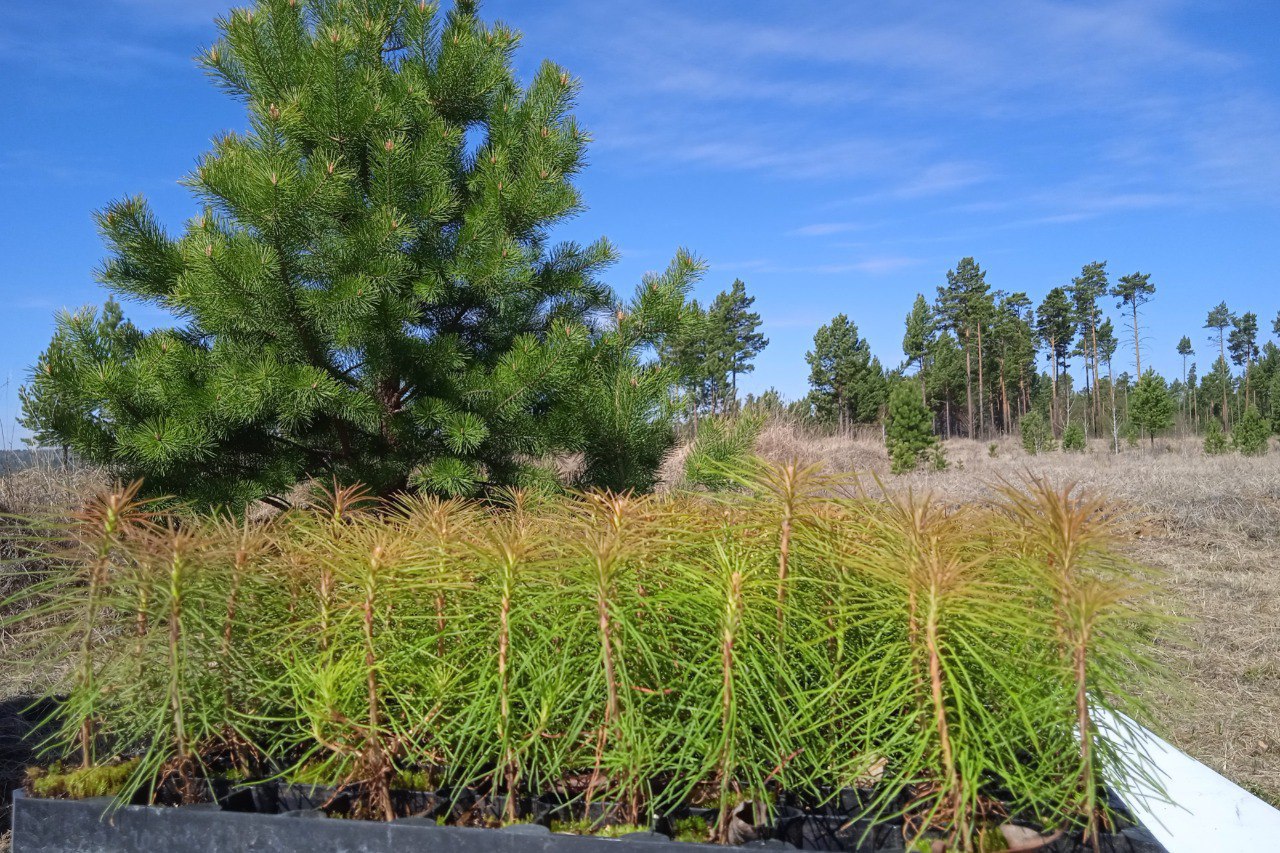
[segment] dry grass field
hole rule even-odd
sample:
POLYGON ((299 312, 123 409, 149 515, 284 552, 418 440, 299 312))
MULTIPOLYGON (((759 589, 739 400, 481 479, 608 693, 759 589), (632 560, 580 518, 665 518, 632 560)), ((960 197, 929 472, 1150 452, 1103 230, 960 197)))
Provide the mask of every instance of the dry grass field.
MULTIPOLYGON (((879 476, 886 487, 930 490, 946 501, 978 500, 996 478, 1015 479, 1030 471, 1099 491, 1134 513, 1133 557, 1159 570, 1165 609, 1184 620, 1161 650, 1177 688, 1152 699, 1160 715, 1164 734, 1175 744, 1273 803, 1280 804, 1280 450, 1252 460, 1235 455, 1208 458, 1193 439, 1170 439, 1111 455, 1102 441, 1084 454, 1052 453, 1029 457, 1013 439, 998 440, 993 456, 988 442, 953 440, 945 445, 950 468, 893 478, 878 434, 850 437, 819 436, 782 424, 771 424, 761 436, 757 449, 768 458, 822 461, 832 470, 879 476)), ((97 482, 93 474, 44 466, 0 477, 0 513, 28 511, 43 504, 72 502, 97 482)), ((0 685, 0 700, 32 691, 57 674, 19 672, 7 664, 0 685)), ((666 467, 670 481, 677 478, 682 454, 677 453, 666 467)), ((861 478, 868 489, 878 488, 873 476, 861 478)), ((0 660, 4 660, 4 637, 0 635, 0 660)))

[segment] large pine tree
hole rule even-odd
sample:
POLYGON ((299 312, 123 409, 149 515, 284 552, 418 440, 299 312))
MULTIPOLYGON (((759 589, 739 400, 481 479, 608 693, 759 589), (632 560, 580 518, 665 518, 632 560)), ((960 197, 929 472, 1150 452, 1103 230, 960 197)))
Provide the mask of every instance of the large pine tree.
POLYGON ((744 282, 736 278, 729 291, 720 292, 708 311, 718 338, 717 349, 719 361, 729 374, 730 382, 728 393, 731 401, 736 405, 736 380, 738 375, 754 372, 754 360, 768 345, 769 341, 758 329, 761 324, 760 314, 751 310, 756 297, 747 295, 744 282))
POLYGON ((464 494, 488 484, 517 483, 537 474, 528 462, 555 451, 584 450, 605 483, 642 484, 648 478, 604 464, 633 437, 655 440, 643 427, 658 414, 653 401, 665 395, 639 357, 676 319, 698 264, 685 255, 624 308, 598 277, 616 253, 605 239, 587 246, 550 242, 550 229, 584 207, 572 180, 582 167, 587 137, 571 115, 576 82, 549 61, 523 87, 512 70, 516 33, 480 22, 474 2, 461 0, 444 16, 432 4, 395 0, 357 3, 262 0, 219 21, 222 38, 199 58, 218 85, 246 105, 249 128, 220 136, 185 182, 204 206, 177 237, 170 236, 140 197, 112 203, 97 218, 111 252, 100 279, 116 295, 172 314, 178 325, 144 333, 125 322, 116 308, 63 316, 24 393, 25 423, 41 442, 60 444, 130 476, 144 476, 151 490, 229 506, 284 494, 301 478, 320 476, 367 483, 380 493, 415 487, 464 494), (625 404, 630 417, 601 418, 596 407, 633 389, 651 396, 625 404))
POLYGON ((805 355, 810 368, 810 402, 817 418, 845 430, 855 423, 870 423, 877 419, 887 396, 887 385, 880 362, 871 355, 869 343, 859 335, 857 326, 844 314, 839 314, 828 324, 821 326, 815 336, 813 349, 805 355))

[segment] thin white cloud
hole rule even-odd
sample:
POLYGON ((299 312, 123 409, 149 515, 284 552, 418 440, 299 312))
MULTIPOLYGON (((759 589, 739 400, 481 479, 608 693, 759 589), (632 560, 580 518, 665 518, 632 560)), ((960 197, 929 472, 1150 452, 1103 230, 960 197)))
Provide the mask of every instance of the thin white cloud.
MULTIPOLYGON (((1018 221, 1063 222, 1137 209, 1280 197, 1280 97, 1250 77, 1250 59, 1220 50, 1186 23, 1191 0, 1120 0, 1103 4, 1036 0, 996 0, 980 4, 832 4, 810 0, 713 15, 706 7, 655 0, 646 4, 573 5, 573 13, 604 34, 588 55, 609 60, 596 68, 584 103, 603 145, 628 153, 627 161, 642 169, 691 168, 746 172, 829 185, 829 204, 906 205, 932 212, 955 209, 958 195, 997 201, 1018 221), (1098 187, 1091 198, 1050 200, 1038 197, 1062 184, 1098 187), (1122 202, 1098 201, 1109 193, 1122 202)), ((799 236, 824 236, 819 230, 792 232, 799 236)), ((1002 214, 989 228, 1012 221, 1002 214)))
POLYGON ((799 227, 788 233, 794 236, 827 236, 847 233, 860 230, 866 227, 865 223, 855 222, 821 222, 799 227))
POLYGON ((873 255, 853 260, 814 264, 790 264, 762 259, 732 262, 712 262, 711 267, 717 270, 731 270, 757 272, 772 274, 843 275, 854 273, 877 276, 891 273, 924 263, 924 259, 899 255, 873 255))

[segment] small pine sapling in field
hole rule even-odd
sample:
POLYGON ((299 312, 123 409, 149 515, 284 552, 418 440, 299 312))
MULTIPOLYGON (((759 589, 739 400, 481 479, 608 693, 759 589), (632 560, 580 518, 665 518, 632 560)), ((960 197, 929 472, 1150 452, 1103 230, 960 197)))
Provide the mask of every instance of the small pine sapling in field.
POLYGON ((937 444, 937 439, 933 432, 932 415, 923 403, 914 383, 900 382, 891 392, 888 404, 888 414, 885 436, 893 473, 903 473, 914 470, 937 444))
POLYGON ((1208 455, 1220 455, 1226 453, 1229 449, 1229 441, 1222 429, 1217 419, 1211 419, 1207 421, 1203 445, 1204 452, 1208 455))
POLYGON ((1254 406, 1249 406, 1232 427, 1231 444, 1241 454, 1247 456, 1259 456, 1266 453, 1271 432, 1270 425, 1254 406))
POLYGON ((995 442, 991 442, 988 446, 988 452, 989 458, 998 458, 998 453, 999 445, 995 442))
POLYGON ((728 489, 738 484, 733 474, 747 467, 765 418, 757 413, 743 413, 734 417, 708 419, 701 422, 685 463, 685 476, 689 485, 702 487, 714 491, 728 489))
POLYGON ((1022 446, 1027 453, 1033 455, 1054 450, 1056 445, 1048 423, 1043 414, 1037 410, 1032 410, 1022 417, 1019 426, 1022 446))
POLYGON ((1163 377, 1148 369, 1141 377, 1130 396, 1129 413, 1133 425, 1145 432, 1153 447, 1156 435, 1171 428, 1174 422, 1175 402, 1163 377))
MULTIPOLYGON (((947 458, 944 446, 940 443, 937 443, 930 452, 929 456, 930 464, 933 470, 940 472, 948 469, 951 464, 947 458)), ((957 462, 958 467, 963 468, 963 462, 957 462)))
POLYGON ((1083 425, 1076 423, 1071 423, 1064 431, 1061 444, 1063 452, 1084 452, 1086 449, 1086 440, 1083 425))

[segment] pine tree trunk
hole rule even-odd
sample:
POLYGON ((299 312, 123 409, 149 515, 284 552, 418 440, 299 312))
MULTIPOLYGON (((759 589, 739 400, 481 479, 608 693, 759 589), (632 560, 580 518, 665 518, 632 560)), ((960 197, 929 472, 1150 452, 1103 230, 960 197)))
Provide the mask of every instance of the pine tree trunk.
MULTIPOLYGON (((1222 379, 1222 410, 1221 414, 1224 431, 1229 430, 1228 417, 1228 384, 1226 375, 1222 379)), ((1220 361, 1226 368, 1225 351, 1225 345, 1223 331, 1220 329, 1220 361)))
MULTIPOLYGON (((1185 354, 1183 357, 1183 389, 1184 399, 1182 408, 1189 410, 1183 413, 1185 418, 1189 419, 1190 401, 1188 397, 1186 359, 1185 354)), ((1184 422, 1184 428, 1181 433, 1185 435, 1185 428, 1186 424, 1184 422)))
POLYGON ((1002 413, 1002 431, 1007 435, 1010 431, 1010 413, 1005 372, 1005 363, 1002 358, 999 362, 999 373, 1002 413))
POLYGON ((1111 361, 1109 359, 1108 364, 1108 373, 1110 392, 1111 415, 1113 436, 1114 452, 1119 453, 1119 444, 1118 423, 1116 409, 1116 400, 1111 361))
POLYGON ((966 393, 967 401, 966 406, 967 426, 968 438, 974 438, 973 404, 972 387, 972 371, 970 345, 970 333, 967 326, 964 331, 965 341, 966 375, 966 393))
POLYGON ((1093 414, 1095 426, 1095 432, 1100 432, 1101 414, 1101 405, 1098 360, 1098 352, 1096 328, 1096 316, 1091 318, 1090 326, 1091 336, 1092 361, 1094 394, 1093 405, 1093 414))
POLYGON ((1133 325, 1135 356, 1136 376, 1139 380, 1142 375, 1140 356, 1140 338, 1138 318, 1138 304, 1136 295, 1133 304, 1133 325))
POLYGON ((1058 379, 1058 362, 1056 352, 1056 339, 1050 337, 1050 350, 1052 370, 1051 403, 1051 432, 1056 439, 1058 433, 1057 395, 1058 379))
POLYGON ((980 436, 984 434, 983 408, 985 399, 984 384, 983 361, 982 334, 982 326, 980 321, 977 328, 978 366, 979 392, 979 415, 978 432, 980 436))

